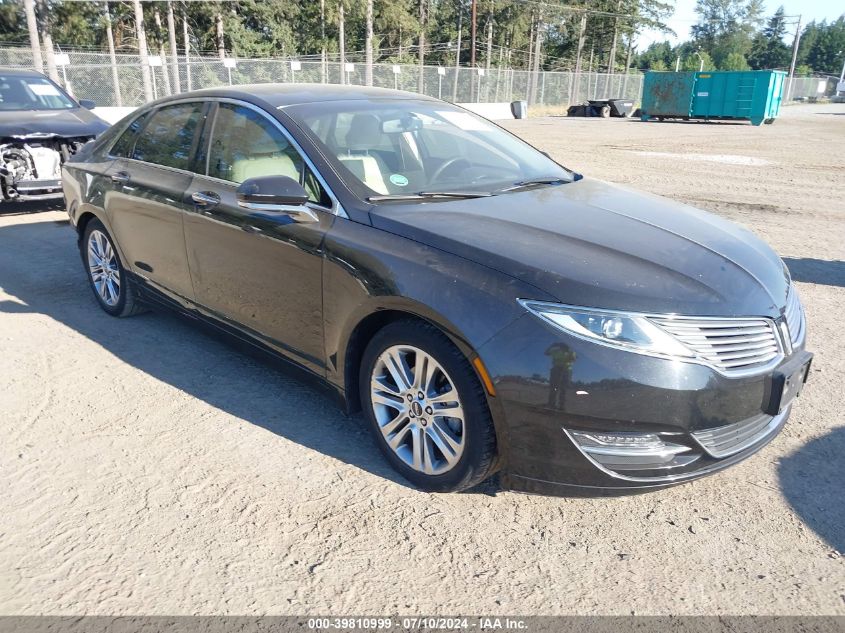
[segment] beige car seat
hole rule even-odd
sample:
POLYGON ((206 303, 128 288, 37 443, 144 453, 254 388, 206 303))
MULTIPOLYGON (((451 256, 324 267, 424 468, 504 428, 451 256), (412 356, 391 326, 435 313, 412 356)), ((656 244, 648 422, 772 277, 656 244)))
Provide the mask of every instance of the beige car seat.
POLYGON ((346 152, 341 152, 337 158, 359 179, 369 188, 381 194, 389 193, 388 188, 385 182, 385 177, 390 171, 380 156, 368 153, 374 146, 381 132, 379 119, 375 116, 370 114, 357 114, 352 117, 351 124, 346 136, 346 152))
POLYGON ((284 140, 271 137, 263 128, 249 120, 242 130, 232 129, 231 134, 242 134, 242 147, 247 147, 250 154, 246 155, 239 152, 232 156, 231 164, 232 168, 231 175, 234 182, 240 183, 250 178, 275 175, 290 177, 299 183, 300 177, 299 170, 289 154, 294 150, 284 140))

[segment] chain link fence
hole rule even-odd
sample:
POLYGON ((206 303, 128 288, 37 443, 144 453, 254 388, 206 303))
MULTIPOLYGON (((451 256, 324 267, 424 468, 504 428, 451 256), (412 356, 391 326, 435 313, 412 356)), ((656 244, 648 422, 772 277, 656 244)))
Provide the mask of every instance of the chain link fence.
MULTIPOLYGON (((528 101, 534 108, 564 111, 569 105, 590 99, 623 98, 639 101, 642 94, 643 74, 637 71, 613 74, 587 72, 583 73, 521 70, 501 68, 482 69, 409 65, 373 64, 373 86, 417 92, 458 103, 528 101)), ((302 61, 293 63, 288 59, 245 59, 229 60, 230 68, 218 57, 191 57, 187 63, 184 56, 179 56, 175 69, 169 58, 159 57, 163 64, 150 67, 154 97, 208 87, 274 82, 283 83, 303 82, 366 85, 366 65, 361 63, 343 64, 338 62, 302 61)), ((137 106, 146 102, 139 55, 116 54, 117 87, 114 82, 110 55, 103 53, 71 51, 67 53, 69 64, 59 67, 59 79, 76 98, 94 100, 99 106, 137 106)), ((793 80, 786 102, 835 94, 836 79, 800 77, 793 80)), ((0 66, 33 68, 30 48, 0 48, 0 66)))
MULTIPOLYGON (((624 98, 639 100, 642 88, 642 73, 616 74, 531 71, 500 68, 482 69, 409 65, 373 64, 373 86, 417 92, 455 102, 505 102, 524 100, 535 106, 564 107, 587 99, 624 98)), ((218 57, 191 57, 187 63, 183 55, 178 58, 175 78, 169 58, 161 65, 151 66, 154 98, 188 90, 215 86, 273 82, 284 83, 304 82, 366 85, 366 65, 359 63, 345 65, 338 62, 303 61, 291 63, 289 59, 236 59, 230 68, 218 57)), ((60 81, 77 99, 90 99, 102 106, 137 106, 146 102, 139 55, 116 54, 117 88, 114 81, 110 56, 104 53, 68 52, 69 64, 58 68, 60 81)), ((0 66, 33 68, 32 54, 27 48, 1 48, 0 66)))

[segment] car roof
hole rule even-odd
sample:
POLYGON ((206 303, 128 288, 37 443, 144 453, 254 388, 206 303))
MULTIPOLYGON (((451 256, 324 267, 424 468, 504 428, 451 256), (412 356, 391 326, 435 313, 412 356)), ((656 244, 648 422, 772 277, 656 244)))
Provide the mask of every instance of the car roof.
POLYGON ((224 97, 247 100, 257 97, 275 107, 327 101, 369 100, 380 100, 389 99, 423 101, 434 101, 434 98, 410 92, 375 87, 316 83, 297 83, 293 84, 263 83, 204 89, 172 96, 159 102, 190 97, 210 98, 215 97, 224 97))
POLYGON ((20 76, 37 77, 44 78, 45 75, 36 71, 28 69, 22 68, 8 67, 0 66, 0 75, 13 76, 20 76))

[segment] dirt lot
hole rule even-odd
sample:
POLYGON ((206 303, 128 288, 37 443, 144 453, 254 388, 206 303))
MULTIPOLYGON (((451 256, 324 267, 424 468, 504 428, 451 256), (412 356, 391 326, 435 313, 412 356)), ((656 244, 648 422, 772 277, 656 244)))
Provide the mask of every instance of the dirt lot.
POLYGON ((398 613, 603 614, 845 614, 845 397, 845 105, 790 107, 774 126, 717 125, 553 118, 514 121, 508 127, 586 175, 625 183, 707 208, 750 227, 770 242, 787 261, 803 297, 810 322, 809 348, 817 353, 811 380, 786 430, 763 453, 720 475, 660 492, 616 499, 559 499, 499 492, 491 484, 466 494, 430 495, 415 491, 396 478, 371 443, 359 418, 345 419, 325 396, 169 316, 150 314, 118 321, 100 312, 86 286, 72 232, 58 206, 14 205, 0 208, 0 522, 0 614, 125 614, 398 613))

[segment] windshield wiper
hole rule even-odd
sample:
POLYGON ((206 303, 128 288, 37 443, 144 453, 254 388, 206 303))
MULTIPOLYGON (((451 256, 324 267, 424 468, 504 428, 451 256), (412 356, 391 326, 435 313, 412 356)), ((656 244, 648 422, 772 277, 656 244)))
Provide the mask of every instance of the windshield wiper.
POLYGON ((466 191, 444 191, 440 192, 432 191, 420 191, 422 192, 403 194, 391 194, 371 196, 366 199, 370 202, 390 201, 421 200, 441 198, 448 199, 462 199, 489 197, 493 195, 491 192, 466 191))
POLYGON ((515 191, 524 188, 535 186, 562 184, 570 181, 564 177, 548 176, 519 181, 508 187, 498 190, 497 193, 503 193, 515 191))

